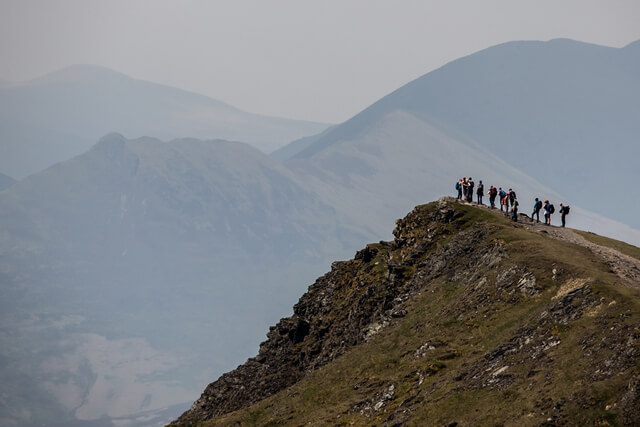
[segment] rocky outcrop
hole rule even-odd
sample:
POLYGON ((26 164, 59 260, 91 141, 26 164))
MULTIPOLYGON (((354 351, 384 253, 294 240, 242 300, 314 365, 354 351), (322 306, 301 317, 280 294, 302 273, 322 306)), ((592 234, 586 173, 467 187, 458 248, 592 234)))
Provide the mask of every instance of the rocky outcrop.
MULTIPOLYGON (((371 244, 357 252, 353 260, 334 263, 330 272, 318 279, 294 306, 294 314, 270 328, 257 356, 210 384, 199 399, 173 425, 186 425, 207 420, 247 407, 292 386, 311 373, 329 364, 355 347, 376 339, 415 310, 415 300, 442 290, 457 295, 428 316, 447 320, 444 324, 468 325, 460 329, 473 340, 473 329, 515 307, 527 306, 531 314, 505 339, 498 341, 480 355, 476 349, 469 353, 435 336, 402 354, 410 364, 437 357, 398 381, 366 380, 352 386, 354 390, 371 390, 370 396, 354 403, 345 415, 355 414, 366 419, 384 414, 390 424, 406 421, 429 399, 420 394, 427 379, 438 375, 454 360, 457 367, 446 382, 431 386, 433 391, 447 389, 452 393, 511 390, 526 381, 550 384, 557 369, 552 353, 565 339, 564 331, 586 319, 597 324, 579 337, 580 352, 589 360, 580 374, 580 381, 605 382, 634 369, 640 362, 637 326, 604 312, 616 303, 606 299, 598 290, 597 282, 582 275, 572 266, 526 255, 536 247, 519 248, 496 236, 513 226, 507 221, 483 217, 480 210, 463 206, 446 197, 437 202, 418 207, 396 224, 393 241, 371 244), (406 398, 407 382, 411 383, 411 396, 406 398)), ((574 410, 595 405, 589 392, 577 392, 551 401, 541 398, 536 404, 548 423, 566 423, 574 410)), ((637 415, 638 375, 628 380, 615 409, 621 420, 630 420, 637 415)), ((422 333, 421 322, 413 332, 422 333)))

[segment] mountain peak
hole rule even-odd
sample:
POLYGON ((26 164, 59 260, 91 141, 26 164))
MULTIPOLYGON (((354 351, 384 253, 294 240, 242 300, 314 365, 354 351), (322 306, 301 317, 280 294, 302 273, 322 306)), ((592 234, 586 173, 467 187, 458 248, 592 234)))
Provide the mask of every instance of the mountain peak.
MULTIPOLYGON (((226 424, 242 424, 255 413, 275 424, 335 423, 380 425, 390 423, 482 425, 523 419, 540 424, 551 417, 560 424, 580 419, 582 425, 599 421, 606 406, 607 416, 624 424, 640 417, 640 376, 635 369, 640 361, 638 280, 629 284, 634 289, 622 289, 607 266, 593 256, 586 256, 580 246, 557 241, 571 239, 574 231, 527 223, 513 223, 494 211, 456 202, 454 198, 446 198, 417 207, 396 224, 393 241, 367 245, 349 261, 333 263, 331 271, 317 280, 294 307, 294 314, 271 327, 256 356, 208 386, 202 396, 174 425, 183 425, 223 416, 226 424), (575 389, 575 383, 599 383, 598 389, 575 389), (528 397, 504 400, 504 394, 528 397), (621 323, 617 315, 631 316, 621 323)), ((631 262, 640 267, 639 258, 631 262)))

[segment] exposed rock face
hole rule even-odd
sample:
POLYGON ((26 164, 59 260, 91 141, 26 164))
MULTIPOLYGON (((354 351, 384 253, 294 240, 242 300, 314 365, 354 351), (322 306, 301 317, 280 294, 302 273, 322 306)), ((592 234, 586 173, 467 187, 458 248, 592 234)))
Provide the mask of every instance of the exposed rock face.
MULTIPOLYGON (((469 353, 435 337, 403 354, 409 363, 419 364, 437 355, 437 360, 411 372, 401 381, 366 380, 351 387, 371 390, 370 396, 353 404, 344 416, 357 415, 366 418, 384 416, 390 424, 406 421, 429 398, 419 394, 426 380, 439 374, 451 360, 458 365, 445 386, 453 393, 508 390, 525 381, 551 381, 554 361, 550 353, 566 339, 561 332, 584 319, 593 319, 601 333, 582 334, 579 351, 591 361, 579 381, 604 383, 617 375, 626 375, 640 364, 640 349, 638 345, 638 326, 605 314, 607 304, 614 305, 597 291, 593 280, 573 277, 575 267, 547 261, 531 262, 504 240, 494 236, 508 224, 483 220, 473 208, 463 208, 448 197, 438 202, 418 207, 397 223, 393 241, 367 245, 350 261, 333 263, 331 271, 316 281, 294 307, 294 315, 271 327, 257 355, 208 386, 200 398, 173 425, 197 423, 248 407, 293 385, 312 372, 327 365, 357 346, 374 340, 409 315, 416 298, 436 292, 436 287, 445 287, 458 296, 438 309, 437 316, 465 326, 466 341, 473 341, 473 329, 488 318, 498 318, 506 308, 528 305, 531 313, 508 337, 479 355, 477 349, 469 353), (408 388, 402 381, 410 381, 413 395, 399 402, 395 402, 408 388), (606 331, 606 340, 600 337, 606 331)), ((565 398, 548 401, 541 399, 536 405, 550 425, 567 423, 574 408, 595 406, 589 393, 577 390, 565 398)), ((628 424, 638 415, 638 378, 630 376, 616 406, 621 421, 628 424)), ((424 327, 419 324, 415 329, 419 332, 424 327)))

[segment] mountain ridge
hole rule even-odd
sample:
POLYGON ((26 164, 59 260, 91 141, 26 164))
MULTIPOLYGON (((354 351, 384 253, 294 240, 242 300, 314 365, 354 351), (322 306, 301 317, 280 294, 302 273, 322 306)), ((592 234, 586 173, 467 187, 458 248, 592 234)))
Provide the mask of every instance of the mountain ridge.
MULTIPOLYGON (((199 400, 172 425, 221 425, 252 423, 289 425, 335 423, 357 425, 419 423, 446 425, 456 422, 464 425, 521 421, 528 425, 597 422, 601 419, 629 425, 639 416, 640 346, 639 275, 625 288, 598 256, 586 248, 550 238, 546 227, 511 222, 492 212, 456 202, 452 197, 440 201, 417 207, 396 225, 394 241, 368 245, 351 260, 333 263, 331 271, 317 280, 294 307, 294 315, 271 327, 258 355, 209 385, 199 400), (581 387, 574 384, 595 384, 591 387, 581 387)), ((639 274, 640 258, 634 258, 634 267, 639 274)))
POLYGON ((0 169, 13 176, 20 178, 82 153, 95 141, 107 133, 118 132, 133 138, 149 136, 167 140, 186 137, 233 140, 249 143, 266 153, 282 146, 297 138, 318 133, 327 128, 327 124, 264 116, 246 112, 210 97, 165 85, 139 80, 103 67, 83 65, 75 65, 26 82, 16 83, 0 88, 0 130, 1 146, 0 169))

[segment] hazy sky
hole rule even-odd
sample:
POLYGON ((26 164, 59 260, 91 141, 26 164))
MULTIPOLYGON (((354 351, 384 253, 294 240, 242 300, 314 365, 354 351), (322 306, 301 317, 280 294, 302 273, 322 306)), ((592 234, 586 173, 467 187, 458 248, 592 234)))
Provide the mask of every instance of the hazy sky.
POLYGON ((251 112, 325 122, 341 122, 396 88, 454 59, 501 42, 526 39, 545 40, 563 37, 610 46, 621 47, 640 38, 640 1, 636 0, 450 0, 446 1, 304 0, 201 1, 133 0, 0 0, 0 79, 15 81, 27 80, 70 65, 79 63, 102 65, 141 79, 162 83, 205 94, 251 112))

